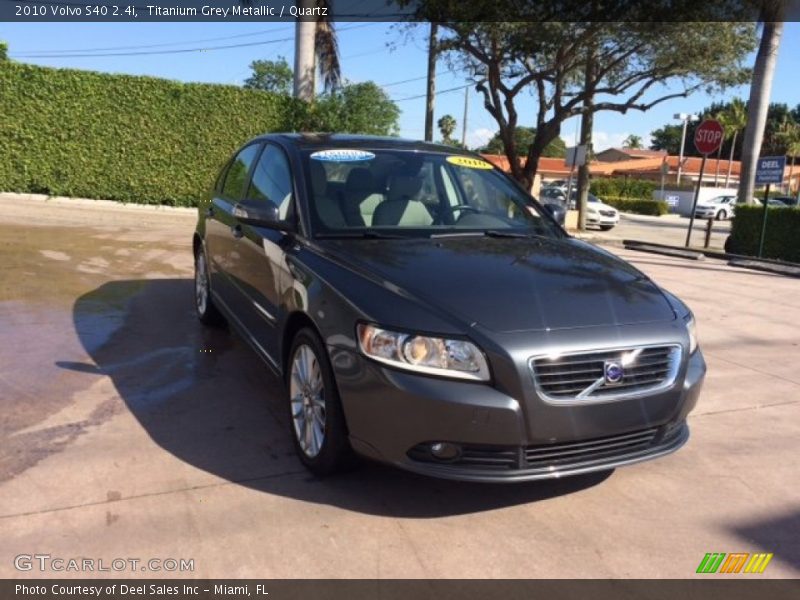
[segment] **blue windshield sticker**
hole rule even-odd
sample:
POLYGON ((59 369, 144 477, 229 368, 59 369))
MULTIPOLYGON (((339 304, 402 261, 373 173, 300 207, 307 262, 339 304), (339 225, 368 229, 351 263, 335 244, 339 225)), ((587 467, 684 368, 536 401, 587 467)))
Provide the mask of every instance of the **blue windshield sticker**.
POLYGON ((372 160, 376 157, 373 153, 365 151, 353 149, 332 149, 330 150, 324 150, 315 152, 310 155, 310 158, 315 160, 335 162, 355 162, 372 160))

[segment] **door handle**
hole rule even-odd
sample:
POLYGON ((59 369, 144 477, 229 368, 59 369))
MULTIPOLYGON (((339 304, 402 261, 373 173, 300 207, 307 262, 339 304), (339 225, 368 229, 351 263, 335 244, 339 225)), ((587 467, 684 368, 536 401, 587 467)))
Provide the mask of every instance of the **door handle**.
POLYGON ((210 218, 214 216, 214 208, 211 206, 209 206, 205 211, 205 216, 208 218, 210 218))
POLYGON ((243 235, 243 231, 240 225, 236 225, 231 227, 231 232, 234 237, 238 239, 242 237, 243 235))

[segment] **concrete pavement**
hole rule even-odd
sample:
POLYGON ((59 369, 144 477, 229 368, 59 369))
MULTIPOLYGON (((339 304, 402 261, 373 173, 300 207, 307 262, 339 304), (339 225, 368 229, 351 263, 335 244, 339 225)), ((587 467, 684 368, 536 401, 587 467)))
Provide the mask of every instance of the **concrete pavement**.
POLYGON ((772 552, 775 556, 762 577, 797 577, 800 573, 800 377, 797 366, 800 360, 800 284, 796 279, 733 268, 712 260, 696 262, 613 249, 686 301, 694 310, 709 371, 699 406, 690 419, 692 440, 671 457, 599 475, 520 485, 474 485, 430 480, 372 464, 335 479, 317 480, 307 474, 293 455, 279 385, 241 340, 224 330, 208 331, 197 324, 192 306, 191 213, 29 201, 0 195, 0 332, 0 395, 4 406, 0 432, 0 577, 82 576, 86 573, 19 572, 12 561, 20 554, 47 553, 55 557, 124 558, 194 559, 193 572, 122 571, 104 576, 257 577, 521 577, 692 577, 705 552, 772 552))
MULTIPOLYGON (((612 242, 627 239, 684 247, 690 221, 689 217, 682 217, 678 215, 665 215, 659 217, 622 213, 619 224, 610 231, 588 230, 587 234, 594 242, 612 242)), ((713 225, 709 249, 723 251, 725 241, 730 233, 731 221, 715 221, 713 225)), ((695 219, 690 244, 694 248, 704 248, 707 220, 701 220, 695 219)))

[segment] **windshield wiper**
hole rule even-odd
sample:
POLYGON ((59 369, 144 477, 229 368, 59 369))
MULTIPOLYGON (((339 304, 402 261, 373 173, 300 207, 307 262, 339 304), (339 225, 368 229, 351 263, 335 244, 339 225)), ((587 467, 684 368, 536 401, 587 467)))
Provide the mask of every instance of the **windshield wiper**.
POLYGON ((450 231, 446 232, 433 233, 430 235, 430 239, 434 239, 456 237, 470 237, 483 236, 485 232, 481 231, 450 231))
POLYGON ((508 230, 498 230, 484 230, 482 234, 488 237, 501 238, 521 238, 542 237, 539 235, 534 233, 514 231, 508 230))
POLYGON ((407 237, 407 236, 385 233, 370 230, 368 231, 357 231, 329 232, 316 234, 314 237, 318 239, 401 239, 407 237))

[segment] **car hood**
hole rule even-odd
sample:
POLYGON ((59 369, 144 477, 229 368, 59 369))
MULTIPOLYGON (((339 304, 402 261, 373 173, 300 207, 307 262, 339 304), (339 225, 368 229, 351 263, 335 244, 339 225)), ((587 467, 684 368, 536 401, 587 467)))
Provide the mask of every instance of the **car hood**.
POLYGON ((596 202, 592 203, 588 203, 587 206, 597 208, 595 209, 602 210, 608 210, 616 212, 616 208, 610 205, 606 204, 602 202, 596 202))
POLYGON ((460 238, 377 240, 327 240, 321 244, 325 251, 340 264, 376 281, 389 290, 415 298, 422 303, 461 319, 468 326, 479 326, 495 332, 504 332, 618 325, 675 320, 674 311, 658 287, 635 268, 621 260, 586 243, 570 239, 508 239, 464 237, 460 238))

